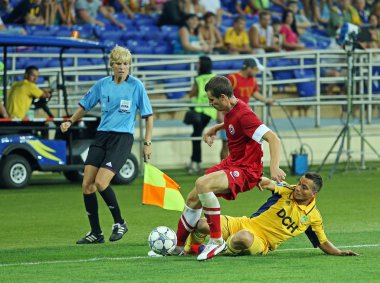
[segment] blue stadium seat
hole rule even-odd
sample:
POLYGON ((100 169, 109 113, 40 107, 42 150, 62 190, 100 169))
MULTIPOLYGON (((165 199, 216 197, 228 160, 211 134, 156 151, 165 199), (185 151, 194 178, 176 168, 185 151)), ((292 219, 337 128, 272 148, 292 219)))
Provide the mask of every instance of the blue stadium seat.
POLYGON ((161 27, 161 31, 167 34, 172 33, 176 33, 177 35, 179 28, 178 26, 167 25, 164 25, 162 26, 161 27))
POLYGON ((172 54, 173 51, 171 45, 167 44, 161 44, 157 46, 154 49, 153 53, 156 54, 172 54))
POLYGON ((190 64, 168 64, 166 67, 167 70, 190 70, 190 64))
MULTIPOLYGON (((372 93, 375 94, 380 94, 380 79, 373 79, 372 88, 372 93)), ((375 76, 380 76, 380 67, 378 66, 374 66, 372 70, 372 75, 375 76)))
POLYGON ((153 52, 154 48, 151 46, 145 45, 141 45, 136 48, 134 48, 134 53, 137 54, 153 54, 153 52))
MULTIPOLYGON (((167 91, 166 96, 169 99, 179 99, 186 95, 186 92, 171 92, 169 87, 165 90, 167 91)), ((175 78, 171 79, 167 79, 163 81, 166 83, 179 83, 186 82, 190 81, 186 78, 175 78)), ((182 87, 181 85, 180 87, 182 87)))
MULTIPOLYGON (((306 81, 308 82, 303 82, 297 83, 297 90, 300 97, 311 97, 316 95, 316 85, 315 81, 306 81)), ((294 76, 299 79, 302 78, 307 78, 315 80, 315 73, 313 69, 297 69, 299 70, 294 70, 294 76)))
POLYGON ((71 30, 74 31, 78 31, 79 35, 79 38, 89 39, 90 38, 94 35, 94 28, 92 25, 88 24, 83 24, 85 25, 77 25, 73 26, 71 30))
MULTIPOLYGON (((162 64, 161 65, 147 66, 141 66, 139 69, 147 71, 150 71, 155 70, 153 71, 160 70, 165 70, 166 68, 166 66, 162 64)), ((156 62, 159 60, 155 59, 139 59, 139 63, 152 62, 156 62)))
POLYGON ((212 65, 214 70, 230 70, 233 65, 233 61, 214 61, 212 65))

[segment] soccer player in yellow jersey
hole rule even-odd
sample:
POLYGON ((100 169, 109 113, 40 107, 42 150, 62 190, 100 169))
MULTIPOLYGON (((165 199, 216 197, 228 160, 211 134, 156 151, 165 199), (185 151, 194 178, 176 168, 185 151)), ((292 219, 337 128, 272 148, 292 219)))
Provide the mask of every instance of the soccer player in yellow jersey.
MULTIPOLYGON (((266 189, 273 192, 272 196, 250 218, 246 217, 239 217, 221 216, 221 224, 223 236, 227 243, 228 247, 226 255, 264 255, 271 251, 275 250, 281 243, 290 238, 306 233, 314 247, 318 247, 327 254, 334 255, 347 255, 354 256, 359 255, 352 251, 343 251, 335 247, 327 238, 324 231, 321 214, 316 207, 316 197, 323 185, 323 181, 320 175, 316 173, 309 172, 301 177, 297 185, 289 185, 285 183, 278 184, 263 176, 259 184, 261 190, 266 189)), ((201 219, 198 223, 196 229, 189 237, 185 250, 190 251, 189 242, 197 243, 201 243, 209 232, 208 224, 205 219, 201 219)))

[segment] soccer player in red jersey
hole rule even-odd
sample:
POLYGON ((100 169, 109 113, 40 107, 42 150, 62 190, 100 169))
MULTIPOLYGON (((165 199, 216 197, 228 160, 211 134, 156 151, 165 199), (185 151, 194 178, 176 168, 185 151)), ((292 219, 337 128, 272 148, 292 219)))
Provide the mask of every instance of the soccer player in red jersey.
POLYGON ((221 235, 220 216, 220 206, 217 196, 233 201, 239 193, 251 190, 258 184, 262 175, 263 164, 262 159, 263 155, 262 146, 263 141, 269 142, 270 151, 270 173, 272 178, 278 182, 282 182, 286 176, 285 172, 279 167, 280 155, 280 141, 276 134, 269 129, 254 113, 247 104, 236 98, 233 94, 231 83, 227 78, 220 76, 214 76, 206 85, 205 89, 207 93, 210 105, 219 111, 226 112, 223 123, 214 126, 204 135, 203 139, 211 147, 219 130, 225 129, 227 133, 230 155, 220 163, 206 170, 205 175, 200 177, 196 180, 194 189, 188 195, 185 208, 178 224, 177 235, 177 246, 173 254, 178 254, 182 252, 187 237, 197 224, 203 210, 210 228, 210 241, 197 259, 208 260, 226 249, 226 244, 221 235))
MULTIPOLYGON (((231 83, 233 88, 234 96, 240 100, 248 104, 251 97, 267 105, 272 105, 274 101, 272 98, 267 98, 263 96, 260 92, 259 87, 257 81, 255 77, 258 72, 264 70, 264 68, 256 58, 250 58, 245 60, 244 61, 241 70, 228 76, 227 77, 231 83)), ((220 155, 222 159, 226 158, 228 154, 227 140, 224 133, 222 133, 222 147, 220 155)))

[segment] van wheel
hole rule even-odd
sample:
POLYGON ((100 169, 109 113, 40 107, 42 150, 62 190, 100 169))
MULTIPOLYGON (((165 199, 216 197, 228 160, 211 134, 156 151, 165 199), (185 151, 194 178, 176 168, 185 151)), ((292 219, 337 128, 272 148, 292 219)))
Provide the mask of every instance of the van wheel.
POLYGON ((137 158, 133 155, 131 153, 123 166, 120 170, 118 174, 113 178, 112 183, 115 184, 128 184, 135 180, 138 175, 138 163, 137 158))
POLYGON ((4 157, 0 164, 0 178, 1 186, 7 188, 24 188, 29 184, 31 177, 32 172, 31 167, 28 161, 24 157, 14 154, 12 154, 4 157))

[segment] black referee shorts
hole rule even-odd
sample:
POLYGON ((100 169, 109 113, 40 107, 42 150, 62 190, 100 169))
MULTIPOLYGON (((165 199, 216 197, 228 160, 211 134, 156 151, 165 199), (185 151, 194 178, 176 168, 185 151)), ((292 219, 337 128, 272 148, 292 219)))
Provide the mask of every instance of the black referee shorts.
POLYGON ((102 167, 110 170, 117 174, 125 163, 131 151, 134 139, 133 135, 129 133, 103 132, 97 132, 94 141, 90 146, 87 158, 84 165, 91 165, 100 168, 102 167))

